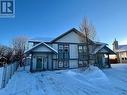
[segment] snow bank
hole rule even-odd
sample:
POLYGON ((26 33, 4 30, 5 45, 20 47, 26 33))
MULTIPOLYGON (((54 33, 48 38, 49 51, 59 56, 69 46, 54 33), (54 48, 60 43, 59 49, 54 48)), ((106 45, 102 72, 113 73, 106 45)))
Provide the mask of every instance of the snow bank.
MULTIPOLYGON (((6 88, 1 90, 0 91, 0 95, 94 95, 122 95, 123 92, 120 92, 121 90, 122 87, 117 85, 117 89, 116 88, 112 83, 112 79, 114 82, 118 82, 121 83, 118 81, 114 81, 113 76, 115 71, 113 71, 110 69, 108 69, 103 72, 99 68, 95 67, 89 67, 91 68, 84 71, 79 69, 64 70, 54 71, 48 71, 36 73, 30 73, 27 71, 21 70, 21 69, 15 73, 15 74, 9 82, 6 88), (111 74, 110 76, 107 74, 111 74), (103 73, 106 72, 106 76, 105 73, 103 73), (120 88, 118 88, 119 86, 120 88), (118 93, 119 91, 120 93, 118 93)), ((121 75, 126 76, 127 76, 127 75, 123 74, 121 75)), ((124 72, 127 71, 127 70, 123 69, 125 70, 124 72)), ((118 79, 119 79, 119 78, 117 75, 118 79)), ((122 81, 122 78, 120 78, 121 79, 122 81)), ((125 85, 127 86, 126 83, 125 85)), ((123 70, 121 71, 123 72, 123 70)), ((114 70, 114 67, 113 69, 114 70)))

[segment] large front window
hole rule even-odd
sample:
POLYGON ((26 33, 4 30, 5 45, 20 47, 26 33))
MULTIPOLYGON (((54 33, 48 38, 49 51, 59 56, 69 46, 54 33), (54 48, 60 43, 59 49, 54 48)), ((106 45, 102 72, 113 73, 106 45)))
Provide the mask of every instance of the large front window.
POLYGON ((69 45, 67 44, 59 44, 58 49, 59 54, 58 52, 59 67, 63 68, 61 67, 68 67, 69 59, 69 45))

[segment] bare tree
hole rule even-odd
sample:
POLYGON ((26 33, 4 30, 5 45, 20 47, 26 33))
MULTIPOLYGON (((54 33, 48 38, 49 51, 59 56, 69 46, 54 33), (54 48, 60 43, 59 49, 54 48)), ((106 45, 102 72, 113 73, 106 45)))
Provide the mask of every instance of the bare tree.
POLYGON ((7 63, 11 63, 14 59, 13 60, 14 54, 13 53, 13 49, 9 47, 8 48, 7 46, 6 51, 4 58, 5 57, 7 61, 7 63))
POLYGON ((83 19, 79 28, 82 33, 83 33, 84 37, 82 39, 83 42, 85 43, 86 47, 87 61, 87 67, 89 67, 90 63, 90 54, 91 56, 90 50, 90 48, 91 50, 90 45, 94 46, 94 43, 93 42, 96 38, 96 32, 95 28, 85 16, 84 19, 83 19))
MULTIPOLYGON (((6 63, 8 64, 12 62, 13 60, 13 52, 12 48, 8 47, 4 45, 0 45, 0 58, 2 58, 6 59, 6 63)), ((3 65, 5 63, 1 62, 0 61, 0 65, 3 65)))
POLYGON ((25 65, 23 62, 24 54, 25 49, 27 42, 27 37, 23 36, 18 36, 20 37, 15 37, 12 41, 12 47, 14 51, 15 55, 15 60, 19 61, 19 64, 21 67, 25 65))
POLYGON ((4 45, 0 45, 0 56, 4 56, 5 55, 6 47, 4 45))

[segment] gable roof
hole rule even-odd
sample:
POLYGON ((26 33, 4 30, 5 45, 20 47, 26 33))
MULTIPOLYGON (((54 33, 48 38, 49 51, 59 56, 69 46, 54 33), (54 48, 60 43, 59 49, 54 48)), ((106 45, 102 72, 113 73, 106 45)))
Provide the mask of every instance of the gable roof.
POLYGON ((79 34, 78 32, 79 32, 77 29, 73 28, 68 31, 62 34, 51 41, 51 43, 52 43, 58 40, 64 36, 72 32, 76 32, 74 33, 79 34))
POLYGON ((107 45, 100 45, 102 46, 97 46, 93 52, 93 54, 95 54, 100 50, 106 46, 107 45))
POLYGON ((41 45, 43 45, 50 49, 52 51, 56 53, 58 53, 55 49, 43 42, 40 43, 34 46, 30 49, 26 51, 25 50, 25 54, 29 53, 30 52, 34 49, 40 46, 41 45))
MULTIPOLYGON (((106 50, 107 50, 109 54, 115 54, 115 52, 111 50, 111 49, 106 46, 106 44, 102 44, 102 45, 96 47, 92 54, 101 53, 101 50, 105 49, 106 50)), ((105 53, 107 52, 102 52, 105 53)))
MULTIPOLYGON (((68 31, 62 34, 51 41, 51 43, 52 43, 58 40, 64 36, 65 36, 70 33, 73 32, 74 32, 81 37, 85 37, 83 33, 79 31, 75 28, 73 28, 68 31)), ((88 40, 92 43, 95 43, 90 39, 88 40)))
MULTIPOLYGON (((52 43, 58 40, 64 36, 65 36, 70 33, 73 32, 74 32, 81 37, 85 37, 83 33, 79 31, 75 28, 73 28, 64 33, 53 39, 51 38, 42 38, 36 39, 38 38, 29 40, 29 42, 36 42, 40 43, 43 42, 48 43, 52 43)), ((101 42, 95 42, 90 39, 89 38, 90 43, 101 44, 101 42)))
POLYGON ((117 50, 114 51, 119 52, 127 51, 127 45, 119 45, 117 50))

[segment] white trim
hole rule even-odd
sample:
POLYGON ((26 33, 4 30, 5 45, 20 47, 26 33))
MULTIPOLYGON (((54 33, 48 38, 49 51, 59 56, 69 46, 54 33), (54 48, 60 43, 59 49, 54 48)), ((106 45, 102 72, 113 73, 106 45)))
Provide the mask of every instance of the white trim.
POLYGON ((58 53, 58 51, 53 48, 45 43, 43 42, 40 43, 34 46, 30 49, 24 52, 24 53, 28 53, 29 52, 33 49, 41 45, 42 43, 44 45, 56 53, 58 53))

